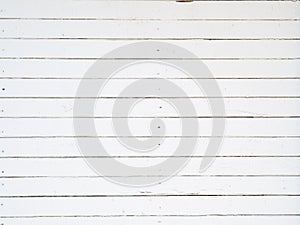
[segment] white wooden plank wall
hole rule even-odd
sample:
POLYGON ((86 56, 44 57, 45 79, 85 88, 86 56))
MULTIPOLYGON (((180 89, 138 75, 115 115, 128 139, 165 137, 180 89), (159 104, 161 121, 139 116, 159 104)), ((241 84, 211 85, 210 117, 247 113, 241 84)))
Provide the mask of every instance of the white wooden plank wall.
MULTIPOLYGON (((191 3, 179 3, 172 1, 87 1, 83 0, 65 1, 2 0, 0 4, 0 93, 0 225, 67 224, 212 224, 229 225, 247 224, 300 225, 300 1, 195 1, 191 3), (197 106, 197 117, 201 127, 199 138, 204 144, 199 147, 187 166, 173 178, 159 185, 139 188, 125 187, 111 183, 95 173, 88 167, 76 146, 72 120, 76 89, 86 70, 98 59, 108 52, 118 47, 143 40, 157 40, 172 43, 190 50, 207 65, 216 79, 224 96, 227 126, 222 148, 213 165, 203 173, 198 173, 205 146, 210 137, 210 124, 212 116, 207 105, 207 99, 192 86, 192 81, 171 70, 164 70, 163 75, 190 93, 192 102, 197 106)), ((139 68, 132 68, 124 72, 123 77, 116 77, 110 81, 95 109, 95 124, 105 128, 97 132, 110 151, 111 156, 129 164, 151 164, 169 157, 178 142, 177 124, 180 119, 172 110, 157 111, 158 104, 165 104, 156 99, 147 99, 132 112, 133 126, 137 136, 148 135, 147 128, 152 115, 159 113, 171 131, 159 151, 142 154, 124 152, 115 140, 110 117, 114 99, 122 88, 139 78, 152 79, 162 68, 149 64, 139 68)), ((83 98, 91 98, 94 96, 79 96, 83 98)), ((221 119, 224 115, 215 115, 221 119)), ((82 120, 87 118, 83 113, 82 120)))

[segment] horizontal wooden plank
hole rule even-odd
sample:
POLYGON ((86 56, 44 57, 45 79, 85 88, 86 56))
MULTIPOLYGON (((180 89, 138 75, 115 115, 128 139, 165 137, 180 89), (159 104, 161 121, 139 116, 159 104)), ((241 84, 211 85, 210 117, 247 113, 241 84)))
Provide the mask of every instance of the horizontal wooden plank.
POLYGON ((30 225, 36 224, 43 225, 53 224, 60 225, 68 224, 79 225, 84 224, 88 225, 101 224, 105 225, 116 224, 127 224, 138 225, 142 224, 147 225, 152 225, 158 223, 164 225, 170 225, 174 224, 179 223, 183 225, 192 225, 201 223, 206 224, 234 225, 252 225, 256 223, 262 224, 285 225, 287 224, 292 225, 299 225, 299 216, 223 216, 225 217, 214 215, 216 216, 208 216, 182 217, 178 216, 172 217, 168 216, 162 217, 164 216, 147 216, 141 217, 137 216, 129 217, 103 217, 99 216, 91 217, 68 217, 46 218, 2 218, 3 223, 7 225, 13 225, 17 224, 30 225))
POLYGON ((28 1, 21 7, 15 7, 20 2, 17 0, 1 2, 1 18, 78 18, 87 19, 91 18, 98 19, 158 19, 156 20, 173 19, 177 20, 180 19, 300 19, 298 12, 300 8, 299 2, 253 2, 249 1, 245 2, 240 2, 236 1, 232 2, 211 2, 207 1, 201 2, 195 2, 187 4, 181 4, 174 1, 138 1, 130 2, 116 1, 112 2, 108 1, 66 1, 62 2, 57 0, 49 2, 38 3, 32 0, 28 1))
POLYGON ((296 177, 175 177, 157 186, 153 186, 140 188, 135 188, 115 185, 101 178, 24 178, 23 179, 5 178, 0 179, 1 196, 13 197, 24 196, 47 196, 51 197, 60 196, 92 196, 90 195, 98 196, 155 196, 160 195, 167 196, 202 195, 289 195, 296 195, 300 194, 300 179, 296 177))
MULTIPOLYGON (((0 157, 80 157, 83 155, 78 150, 75 138, 54 138, 50 139, 44 138, 30 138, 26 139, 10 138, 9 139, 1 138, 1 146, 0 157)), ((235 157, 244 156, 299 156, 300 152, 299 148, 300 144, 300 139, 296 138, 224 138, 220 151, 218 156, 237 156, 235 157)), ((131 151, 125 151, 123 146, 115 144, 115 140, 108 138, 101 138, 101 141, 107 146, 114 146, 114 148, 109 148, 108 151, 111 156, 134 157, 141 157, 145 156, 148 157, 163 156, 163 157, 172 155, 172 151, 167 149, 172 146, 171 150, 176 147, 178 140, 174 138, 167 138, 156 151, 140 153, 138 153, 131 151)), ((195 150, 194 156, 203 156, 208 138, 201 138, 201 143, 195 150)))
MULTIPOLYGON (((30 119, 18 119, 12 118, 10 119, 1 120, 2 129, 1 130, 1 137, 31 137, 38 136, 42 137, 61 136, 71 137, 75 136, 105 137, 112 137, 114 140, 116 136, 123 137, 151 137, 150 125, 153 118, 112 118, 96 118, 94 121, 97 133, 96 135, 90 130, 84 129, 74 134, 73 119, 64 118, 42 119, 38 118, 30 119), (115 131, 115 123, 127 123, 131 133, 127 133, 127 130, 115 131)), ((245 119, 235 118, 228 118, 226 121, 226 130, 224 136, 242 137, 247 136, 251 137, 278 136, 285 136, 298 137, 300 134, 300 119, 296 118, 285 119, 269 118, 268 119, 262 118, 245 119)), ((163 118, 153 130, 154 134, 153 137, 192 137, 211 136, 212 122, 211 118, 187 118, 183 119, 173 118, 163 118), (194 122, 199 124, 199 131, 197 135, 191 130, 182 133, 181 122, 186 124, 194 122), (154 135, 160 133, 164 133, 160 135, 154 135)), ((79 118, 78 121, 87 122, 89 119, 83 118, 79 118)), ((217 118, 216 122, 224 119, 217 118)))
MULTIPOLYGON (((299 175, 300 167, 300 158, 290 157, 278 158, 258 157, 260 158, 217 158, 209 169, 203 173, 199 173, 201 158, 191 158, 186 167, 182 171, 178 173, 178 176, 190 176, 213 175, 220 175, 224 176, 229 175, 274 175, 278 176, 293 175, 299 175)), ((2 175, 3 177, 20 176, 93 176, 97 175, 86 163, 84 159, 63 159, 0 159, 2 175)), ((145 167, 150 166, 165 160, 165 158, 125 158, 121 159, 116 159, 127 165, 145 167)), ((102 159, 99 159, 99 163, 106 163, 110 161, 110 158, 106 158, 102 159)), ((164 177, 166 174, 163 170, 160 174, 150 174, 153 176, 160 176, 164 177)), ((128 177, 125 179, 137 179, 134 177, 128 177)), ((144 176, 144 174, 139 174, 137 171, 137 175, 144 176)))
MULTIPOLYGON (((288 117, 296 117, 300 116, 300 99, 296 98, 274 98, 234 99, 228 98, 224 100, 226 111, 225 117, 288 117)), ((73 117, 74 99, 0 99, 0 112, 1 118, 19 117, 24 118, 39 117, 43 118, 52 117, 73 117)), ((178 115, 168 103, 159 99, 144 99, 144 100, 135 104, 134 108, 129 115, 124 114, 125 117, 149 117, 153 116, 168 117, 173 117, 196 116, 191 112, 187 112, 182 115, 178 115)), ((94 117, 111 117, 113 106, 115 102, 113 99, 98 99, 95 105, 94 117)), ((207 99, 189 99, 195 107, 197 117, 213 117, 209 107, 207 99)), ((130 104, 130 99, 119 99, 120 102, 130 104)), ((175 105, 180 104, 181 99, 172 99, 175 105)), ((84 99, 76 99, 80 102, 92 102, 92 100, 84 99)), ((77 115, 84 117, 89 115, 83 112, 77 115)), ((224 116, 217 112, 217 116, 224 116)))
MULTIPOLYGON (((228 77, 233 78, 268 78, 296 77, 300 77, 300 60, 202 60, 209 68, 215 78, 224 78, 228 77)), ((1 77, 20 78, 24 77, 31 78, 82 78, 85 73, 88 69, 96 60, 55 60, 53 59, 49 60, 45 59, 41 60, 0 59, 1 73, 1 77)), ((151 70, 143 69, 143 73, 139 73, 127 74, 128 76, 135 77, 151 77, 158 72, 161 72, 161 68, 153 65, 151 70)), ((183 77, 182 74, 172 74, 169 68, 165 68, 164 73, 164 77, 171 76, 183 77)))
MULTIPOLYGON (((86 81, 85 85, 88 87, 86 93, 81 93, 76 96, 77 89, 80 82, 80 80, 43 80, 39 79, 35 80, 28 80, 24 79, 20 80, 2 79, 1 81, 0 98, 15 97, 72 97, 90 97, 94 98, 97 97, 89 93, 90 88, 98 82, 100 87, 101 83, 96 80, 92 80, 86 81)), ((271 79, 262 81, 258 80, 218 80, 217 82, 223 95, 207 96, 210 97, 224 97, 275 96, 300 96, 300 80, 292 80, 288 79, 284 80, 275 80, 271 79)), ((124 89, 139 79, 121 80, 114 80, 112 79, 106 82, 105 86, 101 91, 100 97, 110 97, 114 98, 119 96, 124 98, 129 97, 145 97, 141 92, 134 95, 119 95, 124 89)), ((170 79, 171 82, 179 87, 182 91, 186 93, 186 97, 205 97, 205 95, 196 83, 192 80, 186 80, 170 79)), ((205 86, 214 84, 216 80, 202 80, 201 85, 205 86)), ((161 90, 159 86, 156 86, 153 90, 153 95, 160 97, 161 90)), ((175 96, 173 92, 169 91, 170 95, 166 93, 162 96, 166 97, 185 97, 178 94, 175 96)), ((153 85, 154 80, 146 80, 144 85, 153 85)))
POLYGON ((0 25, 2 32, 0 32, 0 38, 95 38, 110 39, 114 38, 119 39, 146 39, 157 39, 166 38, 170 39, 179 38, 199 38, 222 39, 258 38, 262 39, 271 38, 300 38, 300 29, 298 29, 300 25, 300 21, 209 21, 163 21, 131 21, 89 20, 82 21, 66 20, 61 21, 35 20, 0 20, 0 25))
POLYGON ((3 216, 24 216, 43 215, 47 216, 56 215, 141 215, 194 215, 217 214, 295 214, 299 213, 299 197, 222 197, 224 198, 216 197, 162 197, 152 198, 148 197, 142 198, 135 198, 123 197, 121 198, 39 198, 5 199, 1 199, 3 206, 1 211, 3 216))
MULTIPOLYGON (((94 58, 101 57, 105 54, 119 47, 132 43, 132 41, 116 41, 94 40, 0 40, 0 45, 2 45, 2 51, 0 51, 0 57, 21 57, 72 58, 94 58)), ((193 52, 198 58, 280 58, 294 58, 300 57, 300 41, 216 41, 197 41, 188 40, 184 41, 168 41, 168 43, 174 44, 193 52)), ((157 57, 157 50, 154 48, 152 53, 144 56, 146 57, 157 57)), ((178 53, 174 52, 172 58, 181 58, 178 53)), ((134 59, 134 53, 129 53, 134 59)), ((161 55, 163 55, 163 50, 160 50, 161 55)))

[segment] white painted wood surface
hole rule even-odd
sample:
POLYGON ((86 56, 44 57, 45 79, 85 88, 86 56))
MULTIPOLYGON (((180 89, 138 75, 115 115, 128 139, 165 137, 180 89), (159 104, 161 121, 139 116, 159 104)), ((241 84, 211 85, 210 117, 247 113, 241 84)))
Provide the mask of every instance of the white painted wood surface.
MULTIPOLYGON (((0 224, 6 225, 93 224, 219 224, 223 225, 252 224, 296 225, 300 223, 300 8, 300 1, 195 1, 191 3, 177 3, 173 1, 70 1, 25 1, 11 0, 0 2, 0 208, 0 224), (197 106, 197 120, 201 128, 198 136, 186 136, 182 138, 197 138, 201 141, 194 155, 184 169, 171 179, 156 186, 137 188, 121 186, 111 183, 91 170, 78 150, 73 130, 73 106, 78 85, 85 72, 98 59, 115 48, 142 40, 158 40, 175 44, 191 51, 208 66, 218 83, 223 94, 226 110, 226 132, 221 151, 211 167, 203 173, 199 173, 199 166, 209 139, 218 137, 210 137, 211 121, 213 117, 207 104, 207 98, 195 87, 193 79, 187 78, 171 68, 164 69, 151 63, 127 69, 110 81, 97 101, 95 109, 96 124, 106 128, 97 130, 104 144, 108 147, 112 158, 131 165, 151 165, 170 157, 180 138, 180 117, 194 118, 191 114, 178 116, 161 98, 147 98, 132 111, 130 118, 135 136, 149 136, 148 125, 152 118, 159 116, 165 121, 168 137, 156 151, 142 154, 124 150, 118 143, 111 126, 111 113, 115 99, 123 88, 140 78, 147 80, 167 78, 189 93, 190 100, 197 106)), ((83 95, 78 101, 91 101, 96 97, 83 95)), ((97 138, 86 131, 78 138, 97 138)), ((88 115, 81 114, 79 119, 88 120, 88 115)), ((202 82, 211 83, 212 79, 204 78, 202 82)), ((106 60, 129 60, 122 57, 106 60)), ((222 96, 207 96, 213 100, 222 96)), ((221 120, 225 115, 215 115, 221 120)), ((125 97, 120 100, 126 102, 129 98, 125 97)), ((152 53, 145 58, 154 58, 152 53)), ((124 114, 119 120, 127 119, 124 114)), ((174 101, 180 102, 178 95, 174 101)))

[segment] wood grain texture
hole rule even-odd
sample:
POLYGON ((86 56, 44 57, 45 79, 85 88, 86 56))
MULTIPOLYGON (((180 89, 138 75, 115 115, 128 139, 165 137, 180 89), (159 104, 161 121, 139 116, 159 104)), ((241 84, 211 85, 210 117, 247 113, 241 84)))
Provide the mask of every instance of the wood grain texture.
MULTIPOLYGON (((300 103, 300 99, 296 98, 226 98, 224 101, 226 109, 226 113, 225 117, 232 118, 298 118, 300 113, 300 109, 298 106, 300 103)), ((72 99, 17 99, 8 99, 2 98, 0 100, 1 118, 72 118, 73 114, 74 100, 72 99)), ((195 98, 190 100, 196 107, 196 115, 190 112, 187 112, 181 116, 174 112, 170 106, 166 102, 159 99, 146 99, 136 106, 135 110, 127 116, 132 118, 139 117, 154 117, 159 115, 160 118, 169 117, 177 118, 178 117, 196 117, 200 118, 223 117, 220 113, 214 116, 212 114, 207 104, 207 99, 195 98), (154 106, 153 108, 147 107, 149 104, 154 106)), ((103 118, 111 116, 114 100, 112 99, 98 99, 97 103, 95 106, 94 117, 103 118)), ((82 112, 78 117, 88 117, 90 116, 82 112)), ((93 100, 81 99, 76 100, 80 102, 92 101, 93 100)), ((179 104, 181 100, 179 99, 172 99, 175 103, 179 104)), ((129 102, 129 99, 120 99, 119 102, 129 102)))
MULTIPOLYGON (((285 60, 259 59, 246 59, 242 60, 236 59, 229 59, 223 60, 219 59, 212 59, 208 60, 202 60, 208 67, 214 76, 215 78, 254 79, 274 78, 278 79, 293 78, 300 78, 300 68, 299 66, 300 60, 296 59, 285 60)), ((2 69, 0 77, 4 79, 9 78, 11 79, 16 78, 22 79, 26 78, 33 79, 50 79, 54 78, 59 79, 81 79, 88 69, 96 60, 89 60, 85 59, 79 60, 63 59, 59 60, 55 59, 0 59, 0 64, 2 69)), ((132 77, 136 78, 151 77, 158 72, 162 72, 157 67, 153 66, 151 70, 143 70, 143 73, 127 73, 125 77, 132 77)), ((167 67, 165 69, 165 77, 174 76, 167 67)), ((183 76, 177 73, 177 77, 183 77, 183 76)))
POLYGON ((254 215, 244 215, 240 216, 234 215, 230 216, 230 215, 225 216, 219 215, 214 215, 210 216, 146 216, 110 217, 93 216, 91 217, 86 216, 68 217, 45 217, 5 218, 1 220, 6 224, 13 225, 22 222, 22 224, 26 225, 38 223, 42 225, 54 224, 62 225, 67 223, 71 223, 75 225, 78 225, 83 223, 89 225, 102 223, 100 224, 132 224, 136 225, 141 224, 149 225, 156 224, 165 224, 169 225, 173 224, 178 223, 185 225, 192 225, 196 223, 211 224, 223 224, 240 225, 238 224, 252 225, 253 223, 264 224, 268 223, 276 225, 284 225, 287 223, 291 225, 297 225, 299 221, 297 215, 283 216, 264 215, 260 216, 254 215))
MULTIPOLYGON (((0 45, 4 47, 0 53, 0 58, 14 57, 19 58, 29 57, 36 58, 81 58, 101 58, 106 53, 124 45, 134 43, 134 41, 117 41, 95 40, 0 40, 0 45)), ((263 59, 268 58, 300 58, 300 40, 289 41, 285 40, 279 41, 280 40, 258 41, 259 40, 248 41, 242 40, 238 41, 226 40, 207 41, 199 40, 189 40, 173 41, 171 40, 167 43, 175 44, 193 52, 198 58, 212 58, 216 59, 225 58, 239 58, 243 59, 248 58, 259 58, 263 59)), ((151 54, 155 57, 155 51, 151 54)), ((173 56, 176 57, 176 51, 173 56)))
MULTIPOLYGON (((265 157, 254 158, 252 157, 230 158, 223 157, 215 159, 214 166, 204 173, 207 175, 278 175, 299 175, 300 163, 300 157, 271 158, 265 157)), ((1 159, 2 175, 7 177, 18 176, 88 176, 93 176, 97 175, 86 163, 84 159, 80 158, 70 159, 61 158, 59 159, 30 159, 1 159)), ((141 167, 145 167, 156 164, 166 159, 167 158, 148 158, 123 158, 118 160, 127 165, 133 165, 141 167)), ((198 171, 202 158, 191 158, 187 166, 182 171, 178 173, 178 176, 199 176, 203 175, 198 171)), ((160 176, 167 177, 167 174, 162 173, 162 175, 153 173, 151 176, 160 176)), ((99 159, 99 163, 107 161, 108 163, 110 158, 99 159)), ((144 176, 142 173, 137 176, 144 176)))
MULTIPOLYGON (((1 138, 2 147, 1 158, 9 158, 11 157, 20 158, 24 157, 29 158, 39 157, 52 158, 74 158, 82 157, 81 153, 78 151, 75 138, 23 138, 21 139, 17 138, 1 138)), ((267 137, 261 138, 246 137, 242 138, 225 138, 223 141, 222 148, 218 156, 230 157, 257 156, 271 156, 276 157, 299 156, 299 146, 300 140, 297 138, 289 137, 267 137)), ((167 151, 169 147, 173 145, 176 146, 178 138, 169 138, 163 141, 167 146, 161 145, 161 151, 157 151, 141 154, 137 154, 136 152, 124 151, 123 147, 116 144, 112 138, 102 138, 101 140, 108 145, 114 144, 114 148, 111 151, 111 155, 115 156, 124 157, 166 157, 171 155, 171 151, 167 151)), ((201 143, 197 148, 194 156, 202 156, 209 138, 209 137, 205 138, 201 138, 201 143)))
MULTIPOLYGON (((118 97, 122 89, 127 86, 138 80, 138 79, 109 80, 106 85, 101 91, 98 96, 92 96, 88 93, 81 93, 77 95, 77 90, 80 80, 43 80, 39 79, 35 80, 27 80, 23 79, 19 80, 3 79, 1 81, 0 98, 81 98, 114 98, 118 97)), ((219 87, 223 95, 206 96, 205 94, 193 80, 182 79, 184 80, 175 79, 171 81, 176 85, 180 87, 187 95, 178 95, 174 96, 165 94, 164 98, 181 98, 187 97, 192 98, 209 98, 250 97, 295 97, 300 96, 300 79, 295 79, 275 80, 271 79, 262 81, 260 80, 241 80, 223 79, 218 81, 219 87)), ((201 81, 201 86, 209 85, 215 82, 215 80, 205 79, 201 81)), ((140 94, 136 94, 134 95, 124 95, 118 98, 136 98, 145 97, 140 94)), ((86 81, 86 86, 95 84, 96 80, 86 81)), ((147 96, 144 98, 163 98, 158 96, 147 96)), ((153 88, 153 92, 158 91, 153 88)), ((152 81, 148 81, 150 86, 151 82, 152 81)), ((161 87, 157 87, 158 90, 161 87)))
POLYGON ((209 196, 203 197, 192 197, 186 196, 179 199, 176 197, 127 197, 122 197, 100 198, 102 197, 86 198, 81 197, 75 198, 68 198, 64 197, 56 198, 23 198, 13 199, 9 198, 1 199, 4 206, 2 212, 3 216, 12 216, 16 215, 23 216, 28 216, 34 214, 39 214, 51 216, 56 215, 60 216, 65 215, 120 215, 124 214, 131 215, 187 215, 233 214, 275 214, 279 211, 285 214, 299 214, 299 210, 298 205, 300 196, 296 197, 231 197, 213 197, 209 196), (258 208, 257 205, 265 206, 262 208, 258 208), (128 207, 128 205, 133 205, 136 207, 128 207), (108 204, 112 207, 107 207, 108 204))
MULTIPOLYGON (((253 224, 296 225, 300 223, 300 20, 300 1, 198 1, 183 3, 165 0, 145 1, 104 1, 74 0, 58 1, 11 0, 0 2, 0 225, 99 224, 152 224, 189 224, 222 225, 253 224), (206 85, 216 81, 222 92, 222 96, 206 96, 195 84, 194 79, 171 67, 163 67, 150 62, 128 68, 115 75, 106 85, 99 96, 82 95, 76 96, 77 87, 89 67, 97 60, 130 60, 136 57, 133 51, 129 57, 101 58, 108 52, 121 46, 141 41, 160 41, 180 46, 194 53, 198 58, 179 58, 175 52, 168 60, 199 60, 206 64, 216 80, 203 76, 200 81, 206 85), (131 166, 149 166, 163 161, 172 156, 180 139, 198 138, 199 142, 186 167, 170 179, 155 186, 136 188, 116 185, 93 171, 85 161, 85 157, 98 158, 94 155, 83 156, 77 146, 76 138, 93 139, 99 137, 109 152, 109 157, 97 157, 103 162, 113 159, 131 166), (116 120, 128 120, 134 136, 116 135, 111 123, 113 106, 121 90, 138 79, 149 81, 164 78, 174 83, 188 94, 188 98, 183 96, 149 97, 136 104, 130 113, 119 116, 116 120), (149 137, 149 125, 152 119, 159 117, 165 122, 168 136, 155 151, 139 153, 126 149, 118 140, 149 137), (92 102, 97 98, 93 119, 98 128, 96 137, 87 131, 75 135, 73 129, 73 116, 74 101, 92 102), (211 137, 211 122, 213 118, 217 120, 226 119, 226 131, 221 150, 218 155, 204 155, 209 140, 223 138, 216 136, 211 137), (195 105, 196 115, 188 112, 180 116, 168 102, 168 98, 180 105, 185 98, 195 105), (181 119, 198 121, 201 129, 198 134, 186 134, 183 138, 181 132, 181 119), (214 101, 224 97, 226 113, 213 115, 207 101, 214 101), (214 163, 207 171, 199 173, 199 165, 206 158, 214 158, 214 163)), ((118 99, 124 103, 142 97, 138 95, 124 97, 118 99)), ((149 52, 143 60, 157 59, 155 52, 149 52)), ((90 115, 80 114, 77 118, 84 121, 90 119, 90 115)), ((102 79, 99 73, 99 78, 87 80, 92 84, 102 79)), ((163 174, 151 174, 151 176, 168 176, 163 174)), ((180 155, 176 160, 189 155, 180 155)), ((128 175, 127 179, 136 179, 128 175)))
POLYGON ((101 21, 95 20, 80 21, 68 20, 57 21, 39 20, 0 20, 0 25, 2 28, 2 32, 0 32, 0 38, 20 39, 25 38, 39 39, 78 38, 116 39, 131 39, 135 40, 152 39, 197 39, 275 39, 300 39, 299 21, 166 21, 162 23, 159 21, 121 21, 123 22, 106 20, 101 21))
POLYGON ((73 18, 86 20, 90 18, 95 19, 114 19, 118 20, 131 19, 160 20, 171 19, 175 20, 182 19, 205 19, 219 19, 223 20, 230 19, 271 19, 275 20, 284 19, 300 19, 299 13, 300 3, 288 1, 283 2, 279 1, 263 1, 259 3, 252 1, 243 2, 235 1, 211 1, 195 2, 187 4, 183 4, 172 1, 116 1, 112 2, 108 1, 63 1, 56 0, 49 2, 38 3, 32 0, 28 1, 19 8, 15 5, 21 2, 18 0, 14 0, 1 3, 1 18, 31 18, 68 19, 73 18))

